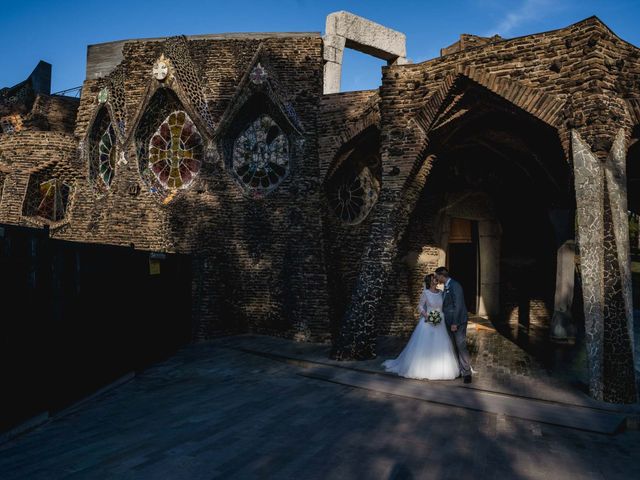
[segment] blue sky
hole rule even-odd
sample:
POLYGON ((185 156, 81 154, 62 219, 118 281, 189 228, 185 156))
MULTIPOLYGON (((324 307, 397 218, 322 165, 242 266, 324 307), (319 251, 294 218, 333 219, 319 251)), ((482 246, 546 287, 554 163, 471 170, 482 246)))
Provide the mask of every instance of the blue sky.
MULTIPOLYGON (((67 0, 0 0, 0 87, 11 86, 27 77, 40 59, 53 63, 53 92, 81 85, 85 76, 86 45, 122 39, 210 33, 266 31, 324 31, 325 16, 332 11, 347 10, 403 32, 407 35, 408 56, 416 63, 438 56, 440 48, 456 41, 460 32, 484 35, 499 34, 505 37, 513 37, 563 27, 595 14, 623 39, 640 46, 640 0, 444 0, 436 1, 380 0, 358 1, 308 0, 257 1, 249 0, 242 2, 210 0, 168 1, 109 0, 104 2, 67 0)), ((375 88, 379 85, 381 61, 356 52, 346 51, 343 72, 343 91, 375 88)))

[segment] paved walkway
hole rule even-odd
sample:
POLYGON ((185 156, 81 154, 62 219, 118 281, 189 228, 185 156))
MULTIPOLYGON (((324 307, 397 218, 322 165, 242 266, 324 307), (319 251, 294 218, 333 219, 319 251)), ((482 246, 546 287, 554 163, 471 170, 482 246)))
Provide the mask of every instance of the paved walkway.
MULTIPOLYGON (((564 372, 553 372, 548 370, 534 358, 508 339, 489 327, 471 322, 468 331, 468 342, 475 374, 472 385, 465 385, 460 381, 428 382, 432 384, 486 391, 556 402, 599 408, 609 408, 607 404, 592 400, 581 386, 571 382, 572 378, 564 372)), ((326 344, 292 342, 282 338, 263 336, 242 335, 219 339, 227 346, 312 362, 370 372, 385 373, 381 363, 388 358, 395 358, 406 344, 407 338, 391 337, 379 337, 377 343, 377 358, 365 361, 336 361, 329 359, 330 345, 326 344)), ((620 406, 616 409, 640 411, 640 406, 630 407, 620 406)))
MULTIPOLYGON (((418 400, 329 382, 302 375, 309 369, 238 350, 231 342, 247 342, 249 337, 232 337, 187 347, 172 358, 140 374, 131 381, 96 398, 0 448, 0 479, 212 479, 216 478, 333 479, 462 479, 466 478, 545 479, 617 479, 640 478, 640 432, 628 431, 613 435, 596 434, 418 400)), ((297 348, 304 344, 287 343, 297 348)))

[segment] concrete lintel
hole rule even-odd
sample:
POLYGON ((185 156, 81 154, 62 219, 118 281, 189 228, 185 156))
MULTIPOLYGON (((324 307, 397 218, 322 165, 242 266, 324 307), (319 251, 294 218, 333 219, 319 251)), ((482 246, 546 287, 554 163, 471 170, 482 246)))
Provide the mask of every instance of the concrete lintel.
POLYGON ((325 61, 324 74, 324 94, 338 93, 340 90, 342 61, 344 48, 349 48, 387 61, 387 65, 403 65, 412 62, 406 58, 406 36, 402 33, 345 11, 338 11, 328 15, 326 21, 326 33, 323 39, 323 57, 325 61))
POLYGON ((346 38, 346 47, 389 61, 392 61, 399 57, 406 57, 406 38, 405 34, 345 11, 338 11, 328 15, 326 21, 326 35, 337 35, 346 38))

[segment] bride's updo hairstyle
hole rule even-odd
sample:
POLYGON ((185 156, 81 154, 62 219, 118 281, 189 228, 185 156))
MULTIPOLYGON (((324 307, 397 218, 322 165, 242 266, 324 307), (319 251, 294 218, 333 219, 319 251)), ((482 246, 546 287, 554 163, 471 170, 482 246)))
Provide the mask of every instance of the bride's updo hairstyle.
POLYGON ((424 278, 424 285, 427 290, 428 290, 431 288, 431 284, 434 277, 434 274, 427 274, 424 278))

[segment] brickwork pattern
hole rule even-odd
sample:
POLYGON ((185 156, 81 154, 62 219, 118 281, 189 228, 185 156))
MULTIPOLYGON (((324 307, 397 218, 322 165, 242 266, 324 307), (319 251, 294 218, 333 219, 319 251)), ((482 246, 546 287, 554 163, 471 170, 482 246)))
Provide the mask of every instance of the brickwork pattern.
MULTIPOLYGON (((423 273, 437 265, 433 218, 413 214, 436 200, 424 194, 433 161, 432 142, 437 130, 464 120, 465 108, 474 112, 485 102, 553 130, 577 178, 588 177, 593 167, 602 178, 576 182, 578 210, 584 228, 592 221, 613 228, 611 236, 580 237, 591 358, 592 392, 598 397, 602 386, 602 335, 612 335, 610 346, 631 339, 626 264, 620 213, 626 191, 612 180, 625 177, 621 161, 631 130, 640 117, 640 50, 620 39, 594 16, 563 29, 508 40, 468 37, 441 57, 420 64, 383 66, 380 89, 323 96, 323 44, 320 35, 159 39, 122 42, 122 62, 105 77, 85 80, 80 101, 30 92, 26 83, 13 107, 0 100, 0 114, 19 115, 22 131, 0 134, 4 186, 0 209, 0 222, 41 227, 44 221, 23 215, 25 197, 31 177, 45 171, 71 185, 70 203, 63 220, 50 225, 52 237, 74 241, 132 246, 142 250, 189 253, 193 259, 193 299, 194 339, 247 330, 301 339, 327 339, 333 333, 335 358, 367 358, 374 355, 377 333, 406 334, 423 273), (203 137, 205 159, 197 178, 187 189, 159 191, 140 174, 146 160, 135 134, 141 131, 150 103, 158 91, 173 92, 176 106, 188 113, 203 137), (252 198, 231 173, 222 145, 231 142, 244 107, 261 93, 293 143, 289 174, 263 198, 252 198), (362 134, 376 129, 380 138, 381 184, 377 200, 365 219, 353 225, 340 221, 327 203, 327 184, 362 134), (103 106, 117 129, 115 176, 107 191, 95 190, 89 174, 88 153, 92 127, 103 106), (599 315, 596 294, 600 285, 615 308, 599 315), (169 73, 165 81, 152 77, 152 67, 161 57, 167 61, 169 73), (269 81, 262 87, 251 86, 250 75, 259 63, 269 81), (420 268, 408 268, 407 255, 418 255, 420 268), (609 266, 617 273, 605 281, 603 274, 609 266), (606 162, 607 181, 597 161, 606 162)), ((607 389, 630 393, 628 374, 624 388, 616 379, 607 389)))

